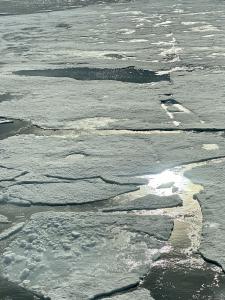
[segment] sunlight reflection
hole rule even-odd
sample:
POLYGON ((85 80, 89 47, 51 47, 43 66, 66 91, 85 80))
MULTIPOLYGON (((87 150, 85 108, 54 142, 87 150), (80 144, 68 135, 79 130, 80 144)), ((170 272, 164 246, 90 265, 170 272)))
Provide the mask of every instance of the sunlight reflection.
POLYGON ((152 194, 163 196, 168 196, 173 194, 177 194, 183 191, 190 181, 185 177, 183 176, 183 172, 177 168, 177 169, 170 170, 166 170, 159 174, 154 175, 150 175, 144 176, 148 181, 148 188, 150 188, 152 194))

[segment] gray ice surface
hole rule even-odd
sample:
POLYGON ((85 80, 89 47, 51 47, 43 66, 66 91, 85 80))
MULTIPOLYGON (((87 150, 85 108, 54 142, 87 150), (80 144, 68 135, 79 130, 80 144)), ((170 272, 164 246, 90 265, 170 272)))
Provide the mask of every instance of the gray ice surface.
POLYGON ((4 251, 1 260, 1 272, 12 281, 21 284, 30 290, 41 293, 54 299, 93 299, 97 295, 113 293, 123 288, 135 286, 148 271, 153 260, 160 255, 159 251, 165 244, 164 240, 169 238, 174 223, 167 217, 150 216, 143 217, 132 215, 126 215, 94 213, 61 213, 49 212, 34 214, 31 219, 20 231, 4 251))
POLYGON ((103 211, 108 212, 119 211, 123 211, 144 210, 151 210, 171 207, 182 206, 182 201, 180 197, 176 195, 162 197, 164 196, 150 195, 152 194, 133 200, 128 203, 127 202, 118 206, 110 207, 103 210, 103 211))
POLYGON ((0 193, 1 202, 27 203, 42 204, 76 204, 108 199, 124 193, 138 189, 138 180, 134 176, 160 172, 170 167, 194 161, 211 159, 216 156, 225 156, 225 141, 222 136, 203 133, 198 133, 198 140, 196 140, 196 134, 192 133, 187 134, 182 132, 169 134, 136 134, 102 135, 95 134, 80 136, 74 138, 64 137, 24 135, 16 136, 0 141, 2 151, 0 164, 4 164, 4 172, 9 171, 8 179, 0 193), (204 150, 203 145, 208 143, 220 145, 218 149, 214 151, 204 150), (19 170, 21 175, 12 182, 9 180, 13 169, 19 170), (133 178, 128 181, 129 176, 133 178))
MULTIPOLYGON (((219 0, 177 1, 173 2, 166 0, 111 1, 99 2, 94 0, 46 1, 8 0, 0 3, 0 205, 20 205, 17 217, 23 213, 23 206, 34 206, 38 210, 39 205, 57 206, 58 213, 48 212, 35 215, 17 232, 4 236, 9 244, 2 257, 2 271, 11 281, 23 284, 27 288, 50 296, 54 299, 89 299, 100 293, 113 293, 112 299, 151 299, 147 291, 139 290, 122 294, 114 294, 118 288, 137 283, 142 275, 151 270, 151 264, 166 242, 171 232, 172 220, 162 217, 129 216, 126 212, 110 213, 90 212, 98 200, 100 209, 150 209, 181 204, 179 198, 161 198, 159 202, 154 196, 124 204, 120 203, 120 197, 115 201, 113 197, 136 190, 145 182, 136 176, 157 173, 175 166, 225 156, 224 123, 224 87, 225 3, 219 0), (159 76, 170 77, 170 81, 163 81, 144 83, 117 81, 116 77, 96 78, 113 80, 93 80, 93 73, 82 80, 70 78, 64 74, 71 68, 78 70, 111 70, 115 76, 116 70, 148 70, 159 76), (60 213, 60 206, 69 204, 85 205, 85 212, 75 213, 60 213), (38 76, 25 76, 27 70, 32 70, 37 75, 38 70, 59 70, 62 77, 45 77, 46 71, 38 76)), ((208 165, 189 172, 194 182, 200 182, 206 190, 198 196, 204 217, 202 240, 200 251, 206 258, 217 262, 225 269, 223 247, 224 241, 223 164, 208 165)), ((3 215, 0 220, 6 221, 3 215)))

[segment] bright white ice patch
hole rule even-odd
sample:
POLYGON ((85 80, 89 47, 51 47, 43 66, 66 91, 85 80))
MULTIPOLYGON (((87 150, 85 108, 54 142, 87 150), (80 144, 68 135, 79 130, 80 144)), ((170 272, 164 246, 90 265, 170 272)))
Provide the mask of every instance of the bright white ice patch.
POLYGON ((12 123, 12 121, 10 120, 4 119, 0 119, 0 124, 12 123))
POLYGON ((155 27, 166 26, 166 27, 172 23, 172 21, 167 21, 159 23, 158 23, 153 26, 155 27))
POLYGON ((206 25, 204 26, 194 27, 190 29, 194 32, 205 32, 216 31, 220 31, 218 28, 212 25, 206 25))
POLYGON ((184 10, 182 9, 176 9, 172 12, 177 13, 184 13, 184 10))
POLYGON ((173 121, 173 123, 176 127, 180 126, 181 122, 177 121, 173 121))
POLYGON ((178 170, 166 170, 162 172, 162 173, 154 175, 148 175, 144 177, 148 179, 148 187, 150 187, 151 191, 151 193, 156 195, 163 196, 169 196, 175 193, 173 191, 174 187, 177 191, 177 193, 180 191, 184 190, 185 185, 187 185, 189 181, 186 177, 184 177, 182 173, 178 172, 178 170), (170 184, 167 188, 166 184, 170 184))
POLYGON ((104 117, 94 117, 92 118, 85 118, 83 119, 66 122, 64 128, 68 129, 85 130, 92 130, 98 128, 103 128, 108 125, 117 121, 118 120, 110 118, 104 117))
POLYGON ((198 24, 205 24, 205 22, 181 22, 182 25, 188 26, 198 24))
POLYGON ((135 33, 135 30, 133 29, 129 29, 123 28, 125 29, 121 29, 117 31, 122 34, 127 35, 135 33))
POLYGON ((202 149, 209 151, 216 150, 220 149, 218 148, 220 147, 216 144, 203 144, 202 149))
POLYGON ((146 39, 133 39, 128 41, 130 42, 128 43, 139 43, 148 42, 148 40, 146 39))

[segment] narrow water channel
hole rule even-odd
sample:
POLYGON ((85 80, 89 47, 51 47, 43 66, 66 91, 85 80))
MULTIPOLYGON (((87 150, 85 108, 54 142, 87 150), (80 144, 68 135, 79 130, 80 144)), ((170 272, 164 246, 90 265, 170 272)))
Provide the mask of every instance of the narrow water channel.
POLYGON ((199 255, 198 250, 200 245, 203 220, 201 208, 195 196, 203 190, 203 186, 196 184, 185 176, 185 172, 190 171, 191 169, 203 166, 207 164, 216 164, 221 163, 225 159, 212 159, 204 162, 187 164, 165 170, 162 173, 142 176, 141 177, 147 179, 147 184, 141 186, 140 190, 126 194, 120 197, 120 201, 124 202, 135 201, 135 199, 149 195, 167 196, 178 195, 182 201, 182 206, 151 210, 133 211, 131 212, 141 215, 167 215, 173 218, 174 222, 174 226, 166 252, 161 255, 160 259, 153 263, 152 267, 148 275, 144 279, 140 286, 150 290, 152 297, 156 300, 217 300, 225 300, 225 275, 222 270, 218 267, 208 263, 199 255))
POLYGON ((0 278, 0 299, 3 300, 37 300, 44 299, 45 298, 37 296, 21 287, 13 283, 12 283, 1 277, 0 278))
MULTIPOLYGON (((225 299, 225 275, 221 269, 204 261, 198 253, 201 240, 201 234, 203 218, 200 205, 194 196, 202 191, 203 187, 194 183, 185 176, 185 172, 208 163, 213 164, 221 162, 221 159, 215 159, 208 162, 195 163, 174 168, 155 175, 143 176, 148 179, 148 184, 142 186, 140 192, 141 196, 151 194, 162 196, 179 195, 183 202, 183 206, 179 207, 160 209, 152 211, 135 212, 138 214, 143 214, 170 215, 174 220, 174 228, 169 241, 170 249, 167 253, 163 254, 159 260, 154 263, 149 274, 144 279, 142 286, 150 290, 152 297, 156 300, 176 300, 180 299, 185 300, 220 300, 225 299)), ((129 197, 137 197, 137 191, 135 195, 129 197)))

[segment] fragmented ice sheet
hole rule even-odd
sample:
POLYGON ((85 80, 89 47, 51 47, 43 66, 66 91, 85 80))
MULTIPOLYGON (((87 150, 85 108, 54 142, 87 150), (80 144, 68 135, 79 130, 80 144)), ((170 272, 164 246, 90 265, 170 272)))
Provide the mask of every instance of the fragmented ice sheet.
POLYGON ((91 299, 95 296, 113 293, 127 287, 134 286, 139 282, 140 278, 146 274, 151 266, 152 261, 158 257, 160 249, 166 244, 162 240, 168 240, 173 226, 172 222, 169 218, 160 216, 144 216, 92 213, 63 213, 50 212, 46 213, 38 213, 32 216, 30 220, 11 242, 4 252, 1 261, 1 271, 10 281, 19 283, 28 289, 55 299, 91 299))
POLYGON ((201 205, 203 217, 203 228, 201 244, 200 251, 206 259, 222 266, 223 270, 225 270, 225 255, 224 250, 225 238, 224 234, 225 230, 225 221, 224 217, 225 203, 224 199, 225 189, 224 183, 225 181, 225 165, 224 161, 219 162, 221 163, 210 164, 194 169, 186 173, 187 176, 192 178, 192 181, 203 185, 204 189, 201 193, 196 196, 201 205))
POLYGON ((0 163, 5 166, 35 173, 61 177, 79 179, 98 175, 107 176, 125 175, 130 176, 148 174, 152 172, 158 172, 172 166, 203 159, 208 159, 218 156, 225 155, 225 141, 222 136, 200 132, 197 136, 193 133, 178 133, 160 134, 156 132, 151 134, 125 133, 106 135, 90 134, 92 135, 82 135, 73 139, 67 136, 61 138, 56 136, 48 137, 42 137, 31 135, 16 136, 0 141, 0 145, 2 150, 0 163), (220 149, 213 151, 208 151, 202 148, 205 143, 218 144, 220 149))
POLYGON ((84 203, 107 199, 137 189, 142 183, 139 178, 134 177, 138 175, 145 175, 162 171, 170 167, 204 159, 211 159, 217 156, 225 156, 225 141, 222 136, 199 133, 196 140, 196 133, 179 133, 161 134, 155 133, 149 134, 127 133, 111 135, 83 135, 74 139, 68 138, 27 135, 16 136, 0 141, 1 151, 0 165, 5 166, 3 170, 5 178, 16 177, 14 181, 5 182, 4 188, 0 192, 0 198, 2 202, 11 202, 19 204, 39 203, 52 204, 84 203), (212 151, 204 150, 203 145, 207 143, 218 144, 218 149, 212 151))

